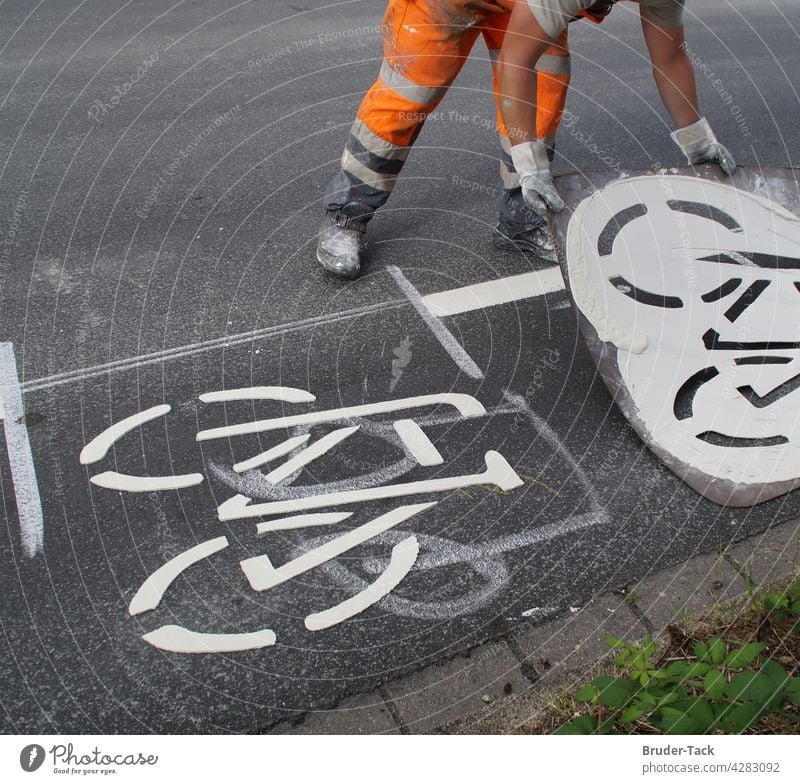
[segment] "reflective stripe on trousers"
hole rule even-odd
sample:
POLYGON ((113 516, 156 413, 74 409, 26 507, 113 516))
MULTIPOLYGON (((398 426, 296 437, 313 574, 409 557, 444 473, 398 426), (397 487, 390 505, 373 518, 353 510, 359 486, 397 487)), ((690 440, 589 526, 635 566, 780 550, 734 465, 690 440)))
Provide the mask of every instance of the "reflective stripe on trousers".
MULTIPOLYGON (((460 71, 478 37, 483 35, 493 67, 493 86, 497 109, 496 123, 500 139, 500 172, 502 190, 498 205, 502 214, 517 222, 541 222, 536 216, 522 205, 518 178, 510 161, 508 135, 501 117, 494 64, 509 20, 509 13, 487 15, 471 26, 459 25, 444 16, 434 0, 390 0, 383 21, 384 56, 377 79, 362 100, 343 152, 340 171, 329 185, 324 202, 325 209, 335 209, 351 202, 363 203, 374 209, 383 205, 389 197, 404 163, 428 115, 433 112, 460 71)), ((567 34, 566 30, 540 59, 537 69, 537 136, 552 145, 563 111, 570 79, 570 62, 567 34)))

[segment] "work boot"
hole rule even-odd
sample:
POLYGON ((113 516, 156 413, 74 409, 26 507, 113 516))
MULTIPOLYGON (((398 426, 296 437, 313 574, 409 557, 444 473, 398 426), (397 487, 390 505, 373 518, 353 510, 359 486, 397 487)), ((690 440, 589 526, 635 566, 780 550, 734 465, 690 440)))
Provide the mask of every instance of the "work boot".
POLYGON ((319 239, 316 252, 317 259, 324 269, 341 277, 351 279, 358 276, 365 257, 366 245, 365 235, 367 222, 372 213, 372 209, 362 204, 351 203, 337 210, 328 210, 319 232, 319 239))
POLYGON ((550 263, 559 263, 555 245, 546 223, 536 224, 525 224, 511 223, 500 214, 498 222, 492 231, 494 248, 529 252, 543 261, 550 263))

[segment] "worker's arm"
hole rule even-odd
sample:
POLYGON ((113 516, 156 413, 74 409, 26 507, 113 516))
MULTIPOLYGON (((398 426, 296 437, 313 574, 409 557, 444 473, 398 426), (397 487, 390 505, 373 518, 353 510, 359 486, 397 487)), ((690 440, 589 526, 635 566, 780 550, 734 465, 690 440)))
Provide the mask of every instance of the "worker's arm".
POLYGON ((545 215, 548 207, 556 211, 563 209, 564 205, 553 183, 546 146, 537 139, 537 83, 535 67, 541 56, 557 36, 547 32, 532 13, 527 2, 517 2, 512 12, 496 66, 501 115, 510 140, 512 162, 519 176, 524 199, 539 215, 545 215))
POLYGON ((642 23, 645 41, 651 58, 654 78, 663 102, 678 129, 671 136, 687 157, 689 163, 716 163, 729 175, 735 170, 735 161, 727 149, 718 142, 708 123, 700 114, 693 66, 684 46, 684 29, 682 25, 671 27, 662 26, 647 18, 643 10, 642 23))
POLYGON ((496 65, 496 70, 503 122, 507 129, 511 145, 536 140, 537 84, 535 68, 539 59, 554 39, 547 34, 533 15, 526 2, 517 2, 514 6, 496 65))

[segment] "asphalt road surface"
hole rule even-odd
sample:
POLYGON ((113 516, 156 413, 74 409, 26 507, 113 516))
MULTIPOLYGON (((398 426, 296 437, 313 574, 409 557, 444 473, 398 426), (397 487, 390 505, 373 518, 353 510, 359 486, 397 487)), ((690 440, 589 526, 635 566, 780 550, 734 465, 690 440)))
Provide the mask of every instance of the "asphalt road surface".
MULTIPOLYGON (((0 228, 3 232, 0 379, 5 407, 0 468, 6 525, 0 538, 2 729, 6 732, 251 732, 301 711, 328 704, 641 577, 799 515, 798 492, 752 509, 724 509, 698 497, 647 451, 612 402, 577 331, 575 316, 560 285, 514 294, 507 303, 448 313, 446 292, 540 270, 531 260, 490 247, 497 156, 488 56, 480 43, 434 117, 426 125, 390 203, 370 225, 373 253, 365 276, 348 284, 325 276, 312 256, 321 194, 335 169, 355 108, 380 65, 380 0, 338 3, 7 1, 0 4, 0 228), (312 445, 337 430, 341 443, 306 466, 295 465, 277 495, 258 469, 239 465, 291 438, 312 445), (322 497, 305 501, 306 528, 285 521, 285 506, 251 507, 322 497), (107 428, 143 411, 151 416, 98 443, 107 428), (297 417, 242 434, 235 425, 297 417), (231 390, 256 387, 257 399, 237 399, 231 390), (390 499, 379 488, 417 483, 390 499)), ((790 166, 799 162, 800 11, 795 0, 689 1, 688 36, 706 116, 742 164, 790 166)), ((574 78, 556 166, 560 173, 680 165, 650 74, 635 16, 624 3, 603 26, 573 25, 574 78)))

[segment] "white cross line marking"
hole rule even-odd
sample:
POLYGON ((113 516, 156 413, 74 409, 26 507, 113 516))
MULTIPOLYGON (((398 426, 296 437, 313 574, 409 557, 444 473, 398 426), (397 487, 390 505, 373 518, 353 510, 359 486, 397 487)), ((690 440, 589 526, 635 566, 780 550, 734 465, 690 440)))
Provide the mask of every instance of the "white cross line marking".
POLYGON ((507 277, 423 296, 422 300, 433 315, 438 317, 449 316, 481 309, 564 290, 565 286, 560 268, 556 267, 507 277))
POLYGON ((466 375, 474 379, 482 379, 485 375, 441 320, 430 311, 419 291, 415 288, 398 267, 390 265, 387 270, 426 324, 445 350, 466 375))
POLYGON ((7 342, 0 343, 0 415, 3 419, 6 444, 18 511, 21 537, 24 552, 27 558, 33 558, 43 548, 44 525, 41 501, 33 458, 24 417, 25 413, 13 345, 7 342))

